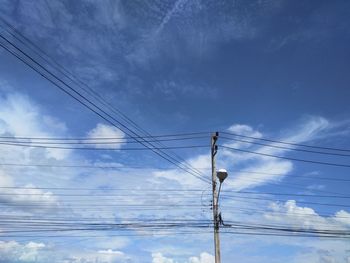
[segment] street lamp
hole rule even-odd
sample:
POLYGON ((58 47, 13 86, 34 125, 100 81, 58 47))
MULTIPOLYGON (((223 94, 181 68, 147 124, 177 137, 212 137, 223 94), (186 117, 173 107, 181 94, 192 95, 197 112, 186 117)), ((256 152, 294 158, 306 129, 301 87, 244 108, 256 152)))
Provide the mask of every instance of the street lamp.
MULTIPOLYGON (((221 169, 217 170, 216 174, 218 178, 220 183, 217 197, 217 204, 216 208, 218 209, 218 206, 220 194, 223 181, 227 178, 228 174, 228 172, 224 169, 221 169)), ((219 211, 218 213, 217 211, 217 215, 220 215, 219 211)))
POLYGON ((228 174, 226 170, 224 169, 219 169, 217 172, 217 176, 219 179, 221 185, 226 178, 227 178, 228 174))
POLYGON ((227 178, 228 174, 226 170, 222 169, 216 170, 215 161, 215 157, 217 153, 218 147, 216 144, 219 136, 219 132, 215 132, 211 137, 211 153, 212 187, 213 200, 212 207, 213 212, 214 230, 214 236, 215 258, 215 263, 221 263, 220 246, 219 230, 221 221, 221 215, 218 210, 218 206, 219 196, 221 188, 223 181, 227 178), (217 189, 217 177, 220 183, 219 189, 217 189))

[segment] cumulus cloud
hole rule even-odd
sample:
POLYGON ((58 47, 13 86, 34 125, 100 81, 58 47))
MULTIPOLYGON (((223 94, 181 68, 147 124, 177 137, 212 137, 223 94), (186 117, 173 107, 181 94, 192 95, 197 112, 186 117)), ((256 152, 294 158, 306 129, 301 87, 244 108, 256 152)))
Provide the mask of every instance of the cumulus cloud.
POLYGON ((29 242, 26 244, 21 244, 15 241, 0 241, 0 262, 36 262, 38 259, 39 254, 41 250, 42 250, 47 246, 43 243, 31 242, 29 242))
MULTIPOLYGON (((21 94, 15 93, 10 93, 5 96, 0 96, 0 135, 4 136, 25 137, 48 137, 63 134, 67 131, 65 124, 50 116, 45 115, 39 107, 27 97, 21 94)), ((42 156, 42 158, 53 158, 57 160, 61 160, 66 158, 70 155, 70 150, 47 149, 43 149, 2 145, 0 152, 2 160, 5 156, 8 160, 11 156, 15 160, 22 159, 30 159, 34 156, 42 156)), ((26 141, 30 143, 30 139, 26 141)))
POLYGON ((272 210, 272 212, 264 214, 266 218, 272 221, 285 223, 289 224, 293 226, 300 226, 309 229, 311 229, 320 227, 325 226, 326 220, 317 214, 312 208, 306 207, 302 207, 298 206, 295 200, 289 200, 282 204, 276 203, 272 203, 270 207, 272 210))
POLYGON ((57 197, 53 193, 49 191, 45 191, 38 189, 32 184, 28 184, 19 188, 17 188, 12 177, 8 175, 3 171, 0 170, 0 207, 3 211, 12 212, 43 212, 51 210, 58 207, 59 203, 57 197))
POLYGON ((204 253, 201 253, 199 257, 192 257, 189 259, 189 263, 213 263, 215 260, 214 256, 206 252, 202 252, 204 253))
MULTIPOLYGON (((215 259, 214 256, 206 252, 202 252, 199 257, 193 256, 191 257, 183 263, 213 263, 215 259)), ((177 263, 180 261, 175 261, 174 259, 167 257, 165 257, 162 253, 156 252, 158 253, 152 253, 152 263, 177 263)))
MULTIPOLYGON (((142 190, 151 184, 157 189, 176 187, 178 189, 197 188, 206 189, 207 185, 194 177, 176 169, 155 171, 151 170, 143 170, 149 176, 140 178, 139 170, 129 169, 127 178, 119 171, 97 171, 91 172, 83 178, 79 178, 74 182, 70 176, 63 186, 74 187, 84 181, 84 187, 93 188, 97 186, 119 187, 135 187, 134 183, 136 179, 140 186, 134 191, 130 191, 130 196, 125 196, 125 204, 149 204, 149 199, 142 200, 136 195, 132 197, 132 193, 144 193, 142 190)), ((236 167, 241 170, 254 170, 272 174, 259 176, 236 173, 233 179, 228 180, 224 190, 251 188, 275 180, 282 180, 293 168, 292 162, 274 160, 269 158, 253 157, 247 154, 237 154, 220 149, 220 154, 218 158, 218 167, 236 167)), ((332 225, 345 227, 348 222, 348 212, 342 210, 332 217, 331 221, 318 215, 312 208, 299 207, 293 200, 284 204, 277 203, 271 209, 273 210, 263 218, 272 222, 282 221, 309 227, 317 221, 323 224, 332 223, 332 225), (299 213, 309 213, 311 220, 295 221, 299 213)), ((53 193, 31 188, 35 188, 36 183, 30 182, 31 178, 28 178, 28 182, 12 180, 16 178, 3 171, 0 175, 0 186, 16 186, 21 185, 24 189, 2 190, 1 193, 12 193, 2 199, 3 203, 25 203, 46 202, 55 205, 57 201, 53 193)), ((95 245, 94 250, 81 253, 67 253, 66 262, 123 262, 129 259, 117 246, 108 246, 108 241, 102 246, 95 245)), ((280 138, 286 140, 295 140, 299 142, 311 140, 327 129, 329 121, 316 117, 304 122, 302 126, 292 129, 292 135, 286 134, 280 138)), ((147 217, 152 218, 156 217, 167 218, 171 215, 175 217, 192 218, 196 219, 204 215, 196 212, 189 215, 188 210, 173 209, 172 211, 158 211, 156 215, 151 211, 118 211, 118 215, 109 211, 101 211, 97 216, 104 217, 132 218, 147 217)), ((43 115, 39 108, 30 102, 31 110, 38 114, 32 115, 33 129, 46 136, 56 135, 50 131, 50 127, 64 132, 65 126, 52 118, 47 121, 39 117, 43 115)), ((113 147, 118 150, 125 141, 125 135, 119 130, 105 124, 99 124, 87 134, 87 138, 109 138, 113 137, 122 138, 113 147)), ((206 154, 199 154, 185 161, 191 165, 200 169, 209 180, 210 162, 210 156, 206 154)), ((259 138, 266 135, 262 132, 250 126, 241 124, 235 124, 229 127, 228 131, 235 133, 259 138)), ((9 114, 3 114, 1 126, 3 134, 21 134, 20 128, 11 128, 20 126, 10 118, 9 114)), ((39 156, 29 152, 24 154, 24 162, 45 162, 53 159, 46 151, 39 156)), ((211 262, 213 256, 203 252, 201 255, 186 259, 190 263, 202 263, 211 262)), ((176 259, 160 253, 153 253, 153 262, 177 263, 176 259)), ((180 202, 186 204, 185 199, 164 195, 157 202, 166 204, 180 202)), ((24 152, 17 151, 14 156, 14 152, 1 152, 1 160, 14 160, 24 152)), ((255 151, 272 151, 266 147, 258 147, 251 144, 240 143, 233 146, 240 148, 253 146, 255 151)), ((96 216, 96 212, 80 212, 79 216, 96 216)), ((286 151, 277 150, 270 153, 286 154, 286 151)), ((198 197, 198 206, 203 205, 198 197)), ((110 163, 115 166, 121 166, 120 164, 110 163)), ((106 165, 97 161, 95 164, 106 165)), ((83 156, 81 160, 88 162, 83 156)), ((105 202, 112 205, 112 201, 105 202)), ((192 204, 196 203, 191 199, 192 204)), ((73 171, 71 176, 77 171, 73 171)))
POLYGON ((288 224, 292 227, 302 228, 309 229, 334 229, 341 230, 350 229, 350 213, 343 210, 338 211, 337 213, 332 216, 327 217, 321 216, 313 209, 309 207, 303 207, 297 205, 297 201, 293 200, 289 200, 284 203, 273 202, 270 206, 271 212, 265 213, 265 218, 270 221, 283 223, 284 224, 288 224))
POLYGON ((107 250, 99 250, 98 253, 103 254, 116 255, 123 256, 124 254, 123 252, 115 250, 109 249, 107 250))
MULTIPOLYGON (((50 137, 60 134, 64 134, 67 130, 66 125, 55 118, 44 114, 40 107, 27 97, 17 93, 10 92, 0 97, 0 135, 4 136, 23 137, 50 137)), ((38 209, 38 203, 46 204, 40 208, 45 210, 57 207, 58 203, 57 199, 51 192, 35 189, 35 184, 30 176, 25 178, 20 170, 8 170, 1 166, 0 173, 0 197, 2 208, 18 210, 29 210, 38 209)), ((34 162, 38 163, 63 160, 71 156, 71 152, 54 149, 50 149, 23 147, 18 147, 2 145, 0 152, 0 159, 1 163, 11 163, 24 164, 34 162)), ((30 144, 30 139, 25 142, 30 144)), ((25 170, 27 176, 29 171, 25 170)), ((42 178, 41 182, 45 181, 42 178)))
POLYGON ((299 245, 304 245, 304 248, 308 249, 299 253, 293 258, 292 263, 339 263, 349 263, 349 259, 347 251, 348 250, 348 246, 347 242, 329 242, 323 241, 319 242, 311 242, 314 244, 306 244, 304 243, 299 245))
POLYGON ((109 249, 97 251, 86 250, 85 248, 84 252, 72 250, 60 250, 60 248, 45 244, 31 241, 27 243, 20 243, 16 241, 0 241, 0 262, 12 263, 23 262, 37 262, 44 263, 48 262, 73 263, 113 263, 117 262, 119 263, 130 262, 130 257, 121 251, 109 249))
POLYGON ((87 137, 91 139, 97 138, 114 139, 112 140, 107 140, 110 144, 97 144, 102 141, 100 140, 90 140, 90 142, 96 143, 96 148, 102 148, 119 149, 121 148, 123 144, 126 140, 124 139, 125 135, 122 131, 115 127, 110 125, 107 125, 99 123, 95 128, 88 132, 87 137))
POLYGON ((174 263, 174 260, 170 258, 168 258, 162 255, 162 253, 152 253, 152 263, 174 263))
POLYGON ((336 214, 335 213, 334 220, 335 220, 349 227, 350 227, 350 213, 343 210, 338 211, 336 214))

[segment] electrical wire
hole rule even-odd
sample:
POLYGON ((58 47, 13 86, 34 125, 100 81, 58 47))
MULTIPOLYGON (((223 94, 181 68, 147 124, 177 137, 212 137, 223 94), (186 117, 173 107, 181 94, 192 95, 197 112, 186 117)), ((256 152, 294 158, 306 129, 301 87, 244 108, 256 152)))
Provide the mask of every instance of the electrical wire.
MULTIPOLYGON (((68 84, 39 63, 32 57, 27 54, 21 49, 1 34, 0 37, 17 50, 21 53, 33 63, 37 66, 34 66, 14 52, 2 44, 0 45, 6 50, 31 68, 58 88, 71 97, 87 108, 112 125, 122 130, 126 134, 130 136, 129 131, 135 136, 139 136, 136 132, 132 130, 124 124, 119 121, 102 109, 97 105, 91 101, 68 84), (43 70, 56 80, 62 84, 72 92, 73 94, 68 91, 57 83, 41 72, 37 67, 43 70), (115 122, 118 124, 116 126, 115 122)), ((145 147, 151 150, 159 156, 183 170, 201 180, 210 183, 210 179, 205 179, 199 171, 197 171, 190 167, 190 165, 182 159, 183 163, 179 162, 176 158, 172 157, 161 149, 157 149, 153 144, 144 139, 139 140, 141 139, 133 138, 145 147)), ((118 111, 121 115, 131 123, 136 124, 124 114, 118 111)), ((93 91, 89 86, 88 88, 93 91)), ((94 92, 98 95, 100 97, 98 93, 94 92)))
MULTIPOLYGON (((79 79, 73 74, 66 69, 50 56, 26 37, 13 26, 4 19, 0 18, 3 24, 4 24, 12 30, 5 29, 8 33, 36 54, 47 63, 51 65, 55 69, 62 74, 71 81, 84 91, 88 93, 113 112, 122 117, 123 120, 130 124, 139 131, 144 133, 152 138, 157 138, 150 134, 142 128, 122 112, 114 106, 109 103, 98 93, 85 83, 79 79)), ((172 152, 173 155, 188 167, 192 168, 190 164, 177 154, 172 152)), ((200 170, 193 169, 197 174, 201 174, 200 170)), ((165 146, 158 141, 157 144, 163 147, 165 146)), ((168 154, 165 155, 169 156, 168 154)))
POLYGON ((221 139, 231 140, 240 142, 247 143, 255 145, 263 146, 273 148, 281 149, 291 151, 295 151, 311 153, 318 154, 335 156, 350 157, 350 154, 340 153, 325 152, 312 150, 302 149, 297 148, 293 148, 282 146, 275 145, 263 143, 252 141, 243 140, 239 139, 235 139, 223 136, 220 136, 221 139))
POLYGON ((317 164, 331 166, 339 167, 343 167, 350 168, 350 164, 341 164, 328 162, 324 162, 312 160, 301 159, 289 157, 279 156, 274 155, 265 153, 258 152, 247 150, 236 148, 222 145, 218 146, 221 147, 225 149, 241 152, 262 156, 275 158, 288 160, 293 161, 297 161, 307 163, 317 164))
MULTIPOLYGON (((8 48, 2 43, 0 43, 0 46, 20 60, 42 76, 65 93, 106 121, 110 124, 122 130, 126 134, 130 136, 129 132, 137 136, 139 135, 133 131, 124 124, 117 120, 112 116, 104 111, 98 106, 94 103, 78 92, 68 84, 48 70, 34 59, 27 54, 22 50, 8 40, 7 38, 0 34, 0 37, 30 60, 35 66, 32 65, 13 51, 8 48), (74 93, 74 95, 62 87, 39 70, 36 66, 43 70, 74 93), (115 122, 119 124, 117 126, 115 122)), ((202 177, 198 172, 194 172, 188 169, 183 167, 178 161, 160 149, 158 150, 150 143, 145 140, 134 139, 147 148, 151 150, 159 156, 178 167, 186 172, 207 183, 210 183, 210 180, 202 177), (155 148, 151 148, 149 145, 153 146, 155 148)))
POLYGON ((232 135, 238 137, 246 138, 256 140, 258 140, 270 142, 281 144, 296 146, 302 147, 319 149, 326 150, 339 151, 346 152, 350 152, 350 149, 338 148, 331 147, 315 146, 297 143, 288 142, 284 141, 275 140, 271 139, 262 138, 251 136, 243 135, 229 132, 221 131, 220 133, 228 135, 232 135))
POLYGON ((0 145, 13 146, 25 147, 34 148, 55 149, 72 150, 94 150, 99 151, 97 150, 104 151, 130 151, 134 150, 139 151, 139 150, 162 149, 160 150, 169 149, 180 149, 199 148, 208 148, 208 146, 206 145, 198 145, 178 146, 159 147, 155 148, 134 147, 124 148, 125 147, 119 148, 115 148, 89 147, 70 147, 54 146, 36 145, 32 144, 12 143, 4 143, 0 142, 0 145))

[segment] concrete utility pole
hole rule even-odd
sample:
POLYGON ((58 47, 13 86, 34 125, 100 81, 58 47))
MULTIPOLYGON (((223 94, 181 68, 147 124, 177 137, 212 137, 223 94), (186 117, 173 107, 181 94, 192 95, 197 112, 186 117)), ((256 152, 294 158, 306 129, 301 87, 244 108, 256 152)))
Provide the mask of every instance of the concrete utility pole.
POLYGON ((216 144, 219 134, 220 133, 216 132, 212 135, 211 140, 211 153, 212 175, 212 187, 213 201, 212 208, 213 212, 214 230, 214 235, 215 257, 215 263, 221 263, 220 249, 219 228, 219 224, 218 203, 218 199, 217 180, 215 162, 215 158, 217 151, 217 146, 216 144))

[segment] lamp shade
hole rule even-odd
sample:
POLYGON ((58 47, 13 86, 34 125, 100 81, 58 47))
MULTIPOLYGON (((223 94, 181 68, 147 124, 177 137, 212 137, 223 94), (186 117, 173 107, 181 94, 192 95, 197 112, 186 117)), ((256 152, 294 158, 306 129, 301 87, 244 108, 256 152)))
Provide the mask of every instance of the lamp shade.
POLYGON ((224 169, 221 169, 217 170, 217 176, 219 179, 220 183, 221 183, 227 178, 228 174, 226 170, 224 169))

